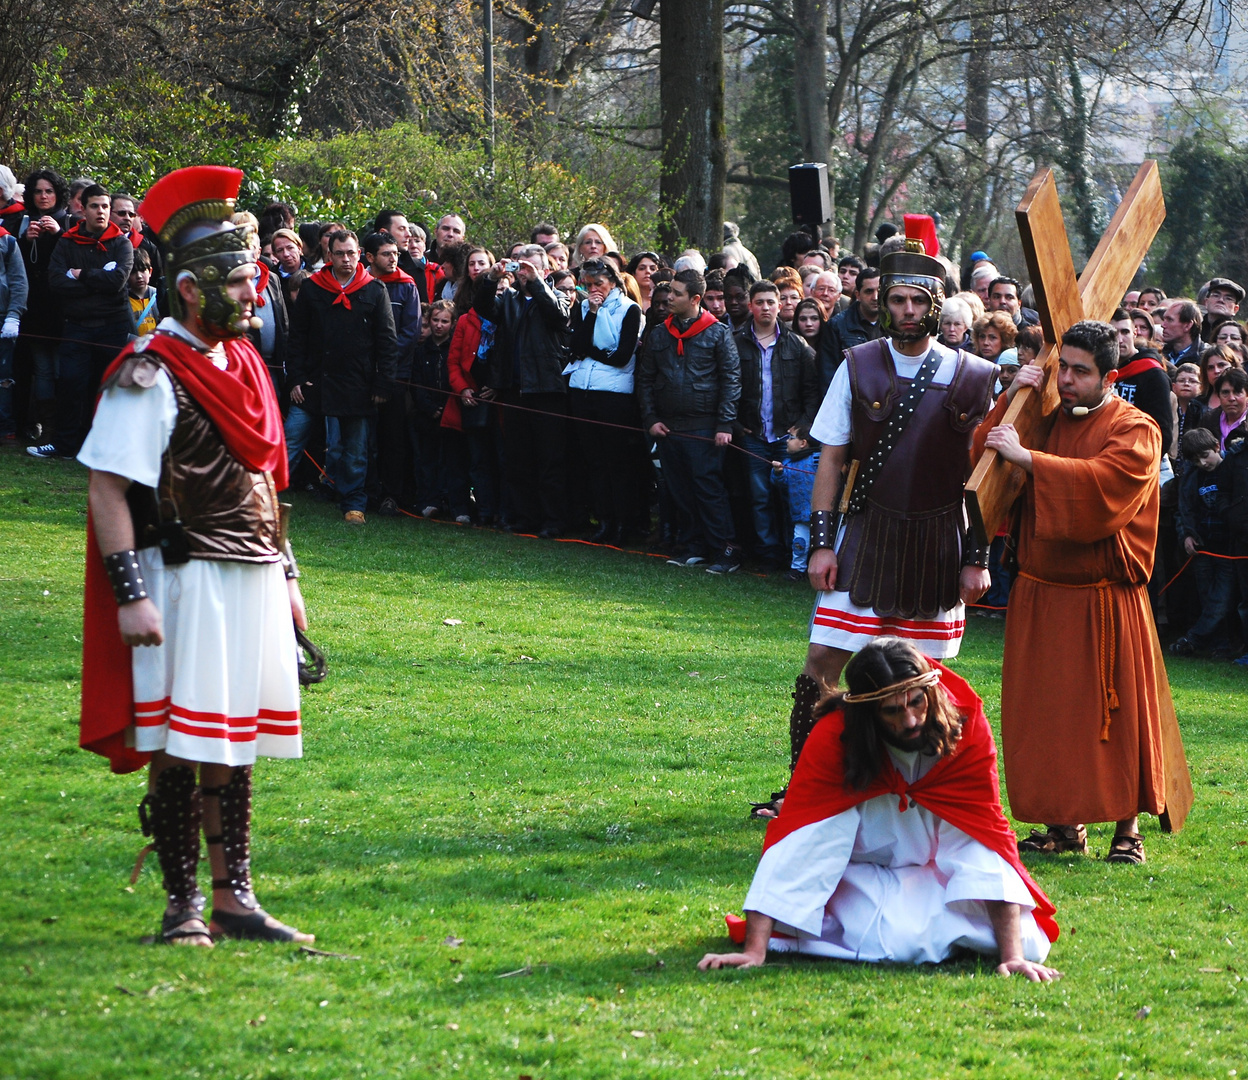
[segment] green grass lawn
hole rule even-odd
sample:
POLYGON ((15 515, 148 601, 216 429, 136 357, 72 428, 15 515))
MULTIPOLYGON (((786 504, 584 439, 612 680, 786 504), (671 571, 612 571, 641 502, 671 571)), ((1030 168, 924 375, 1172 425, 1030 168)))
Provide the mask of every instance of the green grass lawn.
MULTIPOLYGON (((1032 873, 1056 903, 1063 933, 1051 957, 1067 978, 1048 987, 995 977, 990 962, 913 969, 783 960, 751 972, 696 973, 702 953, 727 947, 723 913, 739 910, 763 840, 745 805, 783 782, 791 679, 802 659, 810 591, 773 577, 717 578, 650 558, 403 519, 347 528, 327 505, 297 501, 294 531, 315 638, 329 653, 330 679, 304 694, 305 759, 258 764, 254 857, 260 900, 343 958, 306 956, 290 946, 224 943, 211 951, 140 946, 157 927, 163 901, 154 857, 131 889, 142 775, 119 777, 76 746, 85 475, 76 465, 0 453, 0 709, 6 746, 0 762, 0 1077, 62 1078, 635 1077, 1220 1077, 1248 1074, 1248 955, 1248 811, 1243 670, 1224 663, 1175 662, 1170 669, 1197 796, 1186 830, 1170 838, 1146 820, 1147 866, 1113 868, 1094 858, 1038 859, 1032 873)), ((973 618, 957 665, 997 714, 1002 623, 973 618)), ((1091 839, 1102 856, 1111 830, 1099 826, 1091 839)))

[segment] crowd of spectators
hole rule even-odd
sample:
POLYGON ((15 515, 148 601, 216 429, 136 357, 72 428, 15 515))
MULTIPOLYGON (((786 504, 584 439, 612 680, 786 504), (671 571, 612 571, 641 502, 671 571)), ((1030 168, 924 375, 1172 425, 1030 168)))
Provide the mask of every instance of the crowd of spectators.
MULTIPOLYGON (((295 485, 337 503, 347 525, 365 524, 369 513, 440 518, 550 537, 573 536, 611 545, 648 542, 666 549, 671 563, 730 574, 743 564, 804 579, 811 481, 820 451, 808 429, 845 350, 879 338, 879 259, 905 242, 888 224, 857 254, 811 228, 789 235, 768 275, 730 222, 718 252, 622 252, 604 222, 568 231, 543 221, 501 252, 473 242, 463 216, 446 213, 432 227, 385 208, 358 232, 337 221, 306 222, 292 206, 276 203, 235 219, 251 228, 259 258, 256 344, 282 406, 295 485)), ((1114 316, 1121 356, 1116 392, 1153 417, 1164 435, 1158 474, 1164 512, 1152 597, 1175 654, 1242 656, 1248 614, 1247 328, 1238 316, 1246 291, 1230 278, 1213 277, 1194 298, 1171 298, 1153 285, 1128 293, 1114 316)), ((74 457, 85 435, 101 373, 127 339, 151 332, 168 312, 160 251, 139 216, 140 199, 84 177, 68 182, 51 169, 35 170, 22 183, 0 165, 0 440, 39 458, 74 457)), ((940 340, 997 362, 1002 390, 1044 347, 1029 289, 978 251, 949 271, 940 340)), ((999 614, 1009 595, 1010 544, 1004 531, 993 544, 993 585, 982 610, 999 614)))

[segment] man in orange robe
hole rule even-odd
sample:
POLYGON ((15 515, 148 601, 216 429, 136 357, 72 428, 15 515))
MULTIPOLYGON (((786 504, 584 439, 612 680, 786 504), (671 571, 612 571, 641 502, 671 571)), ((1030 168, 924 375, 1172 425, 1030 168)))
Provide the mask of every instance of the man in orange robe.
POLYGON ((1007 793, 1014 818, 1048 825, 1019 843, 1022 851, 1086 851, 1086 822, 1116 821, 1109 862, 1143 863, 1138 813, 1162 814, 1167 799, 1161 717, 1173 707, 1147 595, 1158 527, 1160 432, 1154 420, 1111 392, 1119 356, 1114 329, 1108 324, 1083 320, 1063 334, 1057 378, 1061 407, 1041 451, 1024 449, 1013 426, 1000 423, 1009 401, 1024 386, 1040 387, 1045 369, 1026 365, 974 435, 976 459, 989 447, 1027 473, 1018 538, 1019 573, 1008 606, 1003 667, 1002 736, 1007 793))

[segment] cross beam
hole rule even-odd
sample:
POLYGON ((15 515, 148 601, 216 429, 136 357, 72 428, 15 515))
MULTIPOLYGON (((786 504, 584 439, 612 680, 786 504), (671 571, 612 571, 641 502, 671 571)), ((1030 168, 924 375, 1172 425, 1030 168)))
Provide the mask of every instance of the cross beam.
MULTIPOLYGON (((1034 449, 1042 445, 1051 427, 1059 404, 1056 377, 1061 334, 1082 319, 1108 320, 1121 301, 1166 216, 1157 163, 1149 159, 1141 166, 1102 238, 1077 281, 1052 170, 1047 167, 1036 173, 1015 213, 1046 345, 1036 361, 1047 370, 1045 381, 1036 391, 1023 387, 1008 408, 1002 422, 1014 425, 1024 446, 1034 449)), ((1003 460, 992 450, 986 450, 966 486, 966 506, 981 545, 988 545, 1023 487, 1026 475, 1022 469, 1003 460)))

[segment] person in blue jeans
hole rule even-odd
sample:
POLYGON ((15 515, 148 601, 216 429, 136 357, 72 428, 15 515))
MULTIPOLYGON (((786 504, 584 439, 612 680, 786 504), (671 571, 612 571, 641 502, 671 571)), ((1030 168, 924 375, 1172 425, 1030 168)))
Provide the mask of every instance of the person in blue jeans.
POLYGON ((749 289, 749 321, 733 336, 740 363, 741 388, 734 442, 745 450, 753 522, 758 544, 757 555, 766 563, 781 569, 789 563, 785 541, 772 504, 771 463, 786 451, 786 435, 793 426, 809 428, 819 407, 819 386, 813 351, 803 339, 780 324, 778 286, 767 280, 756 282, 749 289))
POLYGON ((1184 433, 1179 448, 1187 465, 1180 480, 1176 525, 1184 553, 1192 560, 1200 606, 1200 616, 1186 634, 1169 646, 1173 655, 1193 655, 1204 653, 1225 642, 1219 640, 1219 630, 1225 617, 1231 613, 1235 592, 1235 569, 1233 560, 1222 557, 1230 553, 1230 533, 1219 504, 1226 483, 1220 471, 1223 459, 1216 434, 1204 428, 1195 428, 1184 433))
POLYGON ((808 428, 795 425, 789 430, 784 461, 772 461, 774 482, 786 491, 789 513, 792 527, 790 568, 786 576, 791 581, 804 581, 807 574, 809 553, 811 502, 814 479, 819 461, 821 444, 810 436, 808 428))
POLYGON ((292 407, 286 421, 286 436, 292 460, 302 449, 316 414, 338 422, 340 451, 336 466, 329 470, 339 494, 339 504, 347 524, 364 524, 367 499, 364 488, 367 469, 370 421, 376 416, 376 407, 394 393, 397 353, 395 325, 388 290, 361 266, 358 238, 349 230, 337 230, 328 237, 330 263, 309 278, 300 289, 291 321, 288 353, 292 407))

